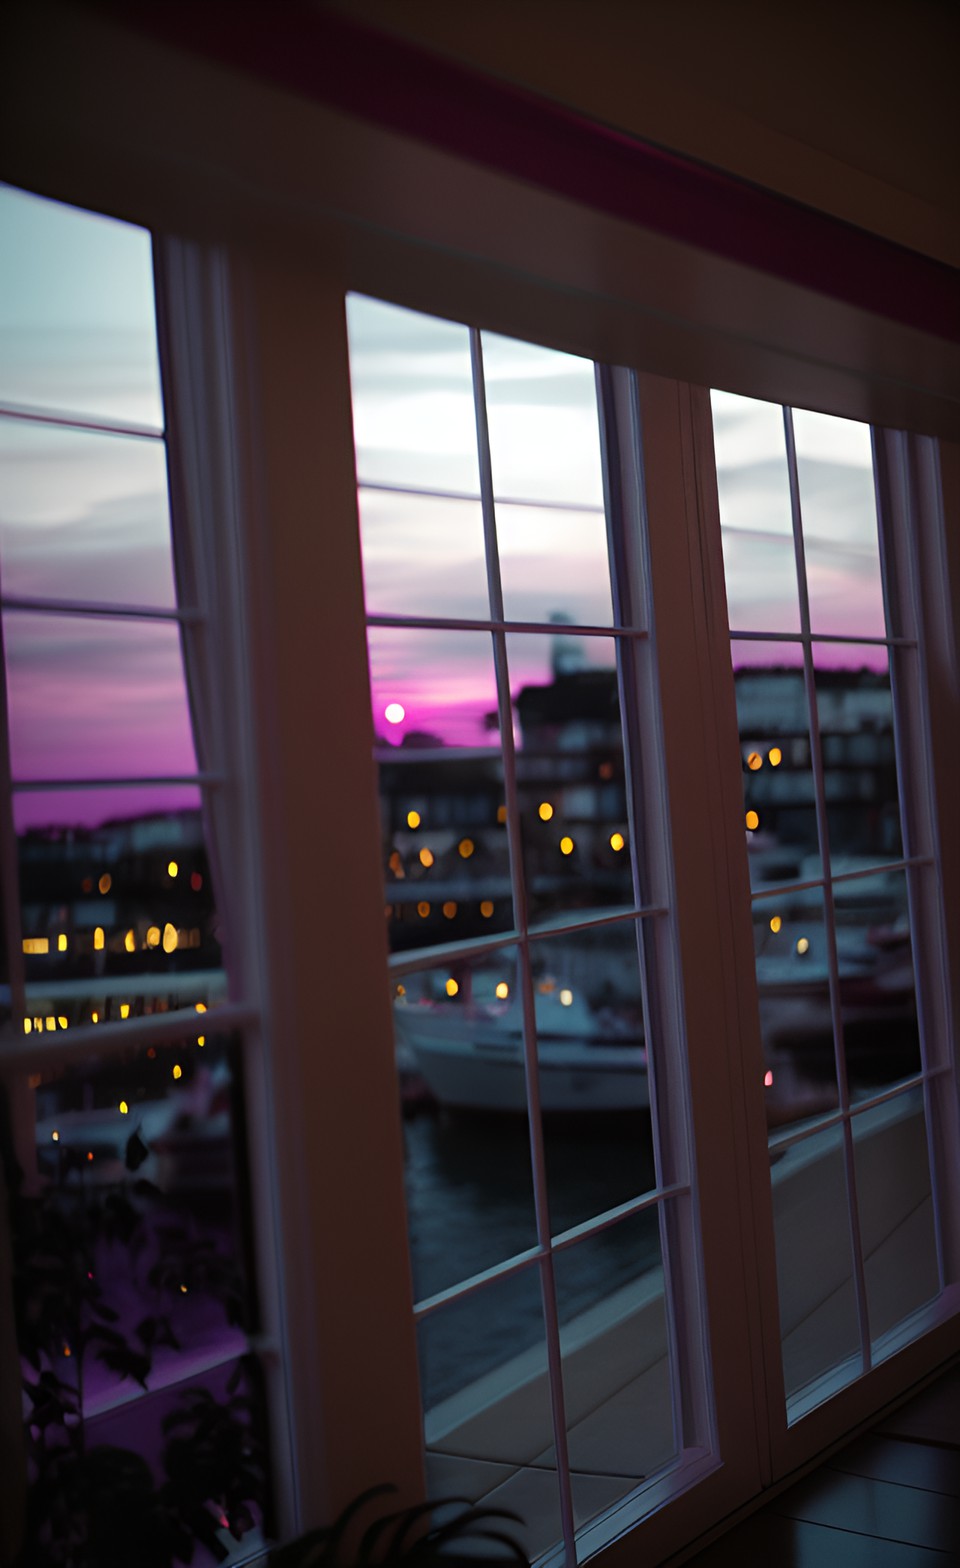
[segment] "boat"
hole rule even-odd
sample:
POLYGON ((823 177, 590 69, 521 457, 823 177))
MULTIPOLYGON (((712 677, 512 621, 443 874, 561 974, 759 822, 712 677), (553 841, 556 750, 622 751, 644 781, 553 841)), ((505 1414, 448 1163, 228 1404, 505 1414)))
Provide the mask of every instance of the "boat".
MULTIPOLYGON (((446 1107, 479 1112, 525 1112, 528 1103, 523 1042, 521 1000, 411 1000, 404 996, 396 1000, 394 1011, 398 1053, 424 1081, 433 1097, 446 1107)), ((584 996, 552 981, 540 982, 535 991, 538 1079, 541 1110, 549 1115, 648 1108, 647 1056, 640 1022, 614 1003, 593 1009, 584 996)))

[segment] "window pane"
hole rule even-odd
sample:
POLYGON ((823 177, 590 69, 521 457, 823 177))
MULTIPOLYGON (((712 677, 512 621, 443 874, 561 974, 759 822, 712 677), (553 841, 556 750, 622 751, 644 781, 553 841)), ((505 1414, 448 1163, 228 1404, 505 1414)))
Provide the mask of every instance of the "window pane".
POLYGON ((555 1235, 643 1194, 656 1184, 650 1115, 646 1041, 635 921, 629 921, 530 944, 535 1003, 540 1101, 543 1114, 551 1226, 555 1235))
MULTIPOLYGON (((758 899, 752 904, 761 1031, 764 1051, 765 1097, 768 1126, 778 1126, 836 1109, 838 1096, 823 894, 819 888, 786 891, 778 897, 758 899)), ((842 949, 840 964, 842 978, 848 972, 847 953, 842 949)))
POLYGON ((865 424, 797 408, 793 413, 803 529, 804 551, 812 632, 884 637, 885 628, 870 428, 865 424))
MULTIPOLYGON (((203 1447, 195 1420, 176 1430, 179 1438, 192 1443, 201 1508, 210 1498, 238 1524, 262 1505, 263 1454, 254 1470, 238 1463, 247 1414, 230 1404, 229 1373, 257 1325, 248 1252, 248 1228, 235 1161, 242 1114, 235 1043, 211 1035, 203 1048, 193 1038, 176 1047, 153 1047, 46 1072, 40 1054, 28 1092, 35 1105, 35 1144, 16 1143, 23 1179, 8 1171, 10 1193, 15 1193, 13 1220, 18 1329, 26 1398, 28 1451, 34 1486, 83 1498, 82 1505, 104 1504, 77 1443, 129 1442, 163 1476, 166 1458, 152 1417, 157 1403, 140 1395, 178 1387, 177 1405, 205 1384, 224 1407, 217 1414, 223 1455, 230 1454, 234 1485, 225 1496, 211 1483, 211 1453, 203 1447), (112 1415, 125 1404, 130 1418, 112 1415)), ((186 1518, 180 1522, 188 1538, 196 1529, 186 1518)), ((21 1115, 14 1138, 27 1130, 21 1115)))
POLYGON ((776 405, 717 391, 711 392, 726 588, 730 627, 741 630, 792 632, 800 629, 799 601, 782 408, 776 405))
POLYGON ((817 697, 832 866, 834 872, 901 856, 902 847, 891 690, 887 649, 862 645, 818 644, 814 646, 817 697))
POLYGON ((6 187, 0 187, 0 401, 72 413, 100 421, 118 420, 160 429, 163 421, 156 342, 150 234, 142 229, 6 187))
POLYGON ((592 362, 536 345, 486 332, 482 334, 484 370, 494 488, 498 500, 558 501, 587 507, 603 508, 598 411, 592 362))
POLYGON ((771 1170, 784 1376, 790 1421, 860 1373, 861 1363, 844 1167, 842 1130, 836 1127, 820 1131, 784 1151, 771 1151, 771 1170))
POLYGON ((39 791, 13 796, 18 835, 21 916, 30 1028, 61 1028, 92 1021, 103 1022, 199 1003, 209 1005, 224 993, 220 941, 196 787, 144 787, 139 790, 39 791))
MULTIPOLYGON (((675 1451, 664 1283, 657 1211, 650 1209, 556 1254, 555 1268, 570 1472, 606 1480, 606 1495, 597 1494, 590 1512, 601 1512, 674 1457, 675 1451)), ((541 1456, 541 1463, 556 1463, 553 1449, 541 1456)))
POLYGON ((145 777, 195 773, 196 762, 188 710, 179 632, 175 625, 99 618, 9 612, 4 616, 12 767, 14 779, 145 777))
POLYGON ((391 946, 395 950, 489 934, 512 927, 512 898, 492 640, 486 633, 369 628, 368 642, 381 803, 385 897, 391 946))
POLYGON ((347 299, 354 429, 358 477, 362 483, 383 483, 479 495, 479 474, 468 328, 355 294, 347 299))
POLYGON ((899 872, 835 883, 834 890, 845 1050, 851 1098, 861 1098, 921 1070, 915 982, 905 873, 899 872))
POLYGON ((367 613, 489 620, 490 614, 487 586, 482 515, 479 501, 461 501, 359 488, 359 501, 365 596, 367 613))
POLYGON ((164 450, 161 442, 144 438, 106 435, 0 419, 0 547, 5 594, 167 608, 175 603, 164 450))
POLYGON ((517 774, 528 906, 532 919, 543 921, 567 909, 630 907, 634 902, 615 642, 611 639, 568 636, 559 631, 552 637, 520 633, 507 638, 511 690, 517 735, 517 774))
MULTIPOLYGON (((922 1089, 917 1088, 853 1118, 855 1163, 871 1337, 875 1344, 915 1309, 936 1297, 940 1289, 922 1089)), ((881 1345, 881 1354, 891 1352, 881 1345)))
POLYGON ((806 692, 800 646, 792 643, 733 641, 732 647, 744 793, 744 819, 751 884, 755 890, 819 876, 821 871, 806 692))
POLYGON ((523 1047, 523 1024, 515 949, 505 949, 470 960, 459 959, 405 976, 393 985, 396 1046, 402 1093, 410 1113, 404 1123, 405 1175, 411 1256, 416 1298, 424 1299, 536 1244, 523 1047), (505 1116, 450 1117, 443 1112, 452 1108, 462 1111, 512 1113, 505 1116))
POLYGON ((609 626, 613 620, 605 518, 602 511, 562 510, 539 506, 512 506, 499 503, 496 509, 498 545, 505 617, 514 620, 609 626))

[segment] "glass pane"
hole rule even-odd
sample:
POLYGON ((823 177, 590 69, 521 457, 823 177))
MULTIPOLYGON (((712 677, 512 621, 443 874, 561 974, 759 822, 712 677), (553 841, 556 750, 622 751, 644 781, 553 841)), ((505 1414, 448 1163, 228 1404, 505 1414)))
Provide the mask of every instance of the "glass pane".
POLYGON ((482 514, 480 503, 359 488, 359 502, 366 609, 368 613, 488 620, 490 616, 487 586, 482 514))
POLYGON ((497 499, 571 503, 588 508, 603 508, 599 429, 594 367, 591 361, 485 331, 482 336, 485 383, 494 489, 497 499))
POLYGON ((733 629, 790 632, 800 630, 799 601, 783 418, 781 406, 716 391, 711 394, 729 624, 733 629))
POLYGON ((815 644, 814 649, 817 697, 832 867, 834 873, 899 857, 902 849, 892 702, 887 649, 851 644, 815 644))
POLYGON ((126 778, 195 773, 196 762, 188 710, 179 632, 176 625, 101 618, 8 612, 4 617, 12 768, 14 779, 126 778))
POLYGON ((385 900, 391 946, 398 950, 490 934, 513 926, 512 898, 492 640, 487 633, 370 628, 368 638, 380 791, 385 900))
POLYGON ((145 230, 4 186, 0 188, 0 401, 72 413, 102 421, 118 420, 160 429, 163 419, 157 355, 150 236, 145 230))
POLYGON ((792 643, 733 641, 732 651, 744 787, 744 819, 751 884, 755 891, 783 883, 813 879, 821 874, 807 703, 800 646, 792 643))
POLYGON ((479 469, 468 328, 355 294, 347 299, 354 432, 358 478, 365 484, 381 483, 479 495, 479 469))
POLYGON ((147 1014, 185 1005, 212 1004, 224 994, 219 931, 204 843, 198 790, 188 787, 146 788, 141 789, 38 792, 14 795, 14 812, 18 834, 21 916, 30 1028, 44 1030, 147 1014))
POLYGON ((811 627, 813 632, 884 637, 885 627, 870 427, 850 420, 796 408, 793 415, 795 434, 811 627))
POLYGON ((919 1073, 921 1065, 914 970, 905 873, 893 872, 873 877, 861 877, 834 884, 834 891, 845 1051, 851 1098, 860 1099, 902 1078, 919 1073))
POLYGON ((632 920, 530 944, 537 1031, 538 1070, 552 1231, 557 1234, 648 1192, 656 1183, 649 1105, 649 1084, 636 924, 632 920))
MULTIPOLYGON (((590 1515, 604 1510, 675 1456, 666 1310, 658 1218, 656 1209, 631 1217, 557 1254, 555 1267, 569 1461, 572 1473, 606 1479, 606 1495, 596 1495, 590 1515)), ((553 1448, 540 1457, 543 1463, 556 1464, 553 1448)))
POLYGON ((862 1369, 849 1227, 842 1130, 836 1127, 815 1133, 784 1151, 771 1150, 771 1171, 784 1375, 790 1421, 858 1375, 862 1369))
MULTIPOLYGON (((837 1108, 838 1096, 823 894, 820 888, 784 891, 779 897, 758 899, 752 904, 761 1031, 764 1049, 765 1097, 768 1127, 780 1126, 837 1108)), ((841 946, 841 976, 848 972, 848 956, 841 946)))
MULTIPOLYGON (((24 1381, 28 1452, 34 1485, 99 1505, 98 1470, 89 1473, 83 1450, 107 1442, 129 1443, 162 1473, 168 1457, 159 1446, 140 1446, 147 1433, 196 1442, 197 1481, 237 1525, 262 1504, 263 1455, 252 1469, 239 1462, 242 1430, 250 1416, 230 1405, 229 1364, 246 1352, 248 1334, 257 1328, 245 1215, 236 1165, 240 1110, 236 1043, 210 1036, 203 1048, 194 1041, 127 1052, 117 1057, 49 1071, 39 1062, 12 1130, 19 1169, 7 1171, 13 1206, 17 1323, 24 1381), (176 1403, 196 1401, 196 1384, 206 1384, 222 1404, 216 1427, 233 1469, 233 1487, 224 1495, 211 1482, 213 1455, 204 1446, 195 1420, 164 1434, 151 1426, 157 1402, 140 1400, 140 1390, 159 1392, 177 1384, 176 1403), (122 1438, 112 1413, 123 1404, 131 1413, 122 1438)), ((196 1527, 180 1519, 187 1538, 196 1527)))
POLYGON ((498 544, 505 617, 513 620, 611 626, 613 619, 605 518, 602 511, 562 510, 539 506, 512 506, 499 503, 496 510, 498 544))
POLYGON ((175 603, 164 447, 160 441, 49 427, 0 418, 0 546, 4 594, 167 608, 175 603))
POLYGON ((456 959, 393 982, 396 1049, 402 1099, 408 1112, 404 1124, 405 1173, 410 1245, 416 1297, 422 1300, 536 1244, 523 1048, 522 1015, 515 948, 468 960, 456 959), (514 1114, 449 1118, 448 1109, 514 1114))
POLYGON ((528 906, 531 920, 543 922, 566 910, 626 908, 634 904, 615 642, 611 639, 570 636, 559 631, 552 637, 519 633, 506 639, 517 748, 517 777, 528 906))
POLYGON ((871 1334, 875 1344, 914 1310, 937 1296, 940 1288, 927 1139, 922 1090, 918 1088, 854 1117, 852 1121, 859 1209, 871 1334))

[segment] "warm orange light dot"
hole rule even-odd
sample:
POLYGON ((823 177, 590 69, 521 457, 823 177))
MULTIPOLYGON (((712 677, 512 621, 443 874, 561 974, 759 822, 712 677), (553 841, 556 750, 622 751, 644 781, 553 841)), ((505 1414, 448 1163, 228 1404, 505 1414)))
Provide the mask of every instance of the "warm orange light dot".
POLYGON ((91 1014, 91 1020, 94 1024, 99 1022, 99 1013, 97 1010, 93 1010, 91 1014))
POLYGON ((130 953, 136 952, 136 940, 135 933, 131 928, 125 933, 124 944, 125 950, 130 953))
POLYGON ((398 997, 402 997, 406 995, 406 988, 402 983, 398 983, 396 987, 396 994, 398 997))
POLYGON ((506 999, 509 994, 509 987, 506 982, 500 981, 496 987, 496 996, 501 999, 506 999))
POLYGON ((94 1157, 93 1152, 88 1150, 86 1157, 88 1162, 92 1162, 94 1157))
POLYGON ((428 847, 424 847, 419 853, 419 859, 421 864, 426 868, 430 868, 434 863, 434 857, 433 853, 428 847))
POLYGON ((169 954, 176 950, 178 943, 178 936, 176 928, 169 922, 164 927, 162 937, 162 945, 164 952, 169 954))
POLYGON ((551 820, 554 814, 554 809, 551 803, 547 802, 542 802, 538 807, 538 814, 541 820, 545 822, 551 820))
POLYGON ((418 915, 422 918, 426 918, 430 913, 431 904, 427 901, 420 901, 417 906, 418 915))
POLYGON ((445 986, 446 994, 451 998, 457 995, 459 991, 459 983, 451 977, 446 980, 445 986))
POLYGON ((410 829, 415 829, 419 827, 421 822, 421 818, 420 813, 415 810, 408 811, 406 819, 407 825, 410 829))
POLYGON ((770 930, 775 934, 781 930, 782 924, 782 920, 780 916, 776 915, 770 919, 770 930))
POLYGON ((448 901, 443 904, 442 909, 445 918, 452 919, 456 916, 458 907, 456 901, 448 901))
POLYGON ((470 838, 465 838, 458 844, 458 851, 461 857, 465 859, 470 858, 474 852, 475 848, 474 842, 470 838))
POLYGON ((613 774, 613 766, 611 762, 606 761, 601 763, 598 770, 600 778, 604 780, 608 780, 612 778, 613 774))
POLYGON ((188 1288, 186 1284, 181 1284, 179 1288, 181 1293, 185 1294, 188 1293, 188 1288))
POLYGON ((616 832, 611 835, 609 842, 612 849, 616 851, 620 851, 624 848, 625 842, 624 836, 620 832, 616 832))
POLYGON ((198 1013, 204 1013, 207 1011, 207 1007, 205 1003, 201 1002, 197 1002, 195 1005, 195 1011, 198 1013))
POLYGON ((758 828, 759 824, 759 818, 758 813, 754 810, 749 810, 746 814, 745 821, 747 829, 752 831, 758 828))
POLYGON ((156 1059, 156 1048, 152 1046, 147 1048, 147 1055, 149 1059, 156 1059))
POLYGON ((68 1344, 64 1344, 63 1349, 63 1357, 69 1358, 72 1354, 71 1348, 68 1344))
POLYGON ((507 809, 505 804, 500 804, 497 809, 497 822, 500 824, 505 824, 507 819, 507 809))
POLYGON ((56 1142, 59 1141, 60 1135, 58 1130, 53 1130, 51 1134, 52 1141, 56 1142))
POLYGON ((175 1080, 179 1080, 182 1075, 182 1069, 179 1064, 175 1064, 172 1070, 172 1075, 175 1080))
POLYGON ((98 880, 98 886, 99 892, 103 895, 107 894, 110 890, 112 885, 112 878, 110 873, 103 873, 98 880))
POLYGON ((768 760, 771 766, 779 766, 782 760, 782 753, 781 749, 777 747, 772 747, 768 753, 768 760))
POLYGON ((159 946, 161 941, 161 930, 157 925, 151 925, 146 932, 146 944, 148 948, 155 948, 159 946))
POLYGON ((747 756, 747 765, 751 771, 757 771, 762 765, 762 758, 758 752, 754 751, 747 756))
POLYGON ((485 900, 480 903, 480 911, 483 918, 490 918, 493 914, 494 908, 493 901, 485 900))
POLYGON ((572 837, 565 836, 561 839, 559 847, 562 854, 568 857, 573 851, 575 846, 572 837))

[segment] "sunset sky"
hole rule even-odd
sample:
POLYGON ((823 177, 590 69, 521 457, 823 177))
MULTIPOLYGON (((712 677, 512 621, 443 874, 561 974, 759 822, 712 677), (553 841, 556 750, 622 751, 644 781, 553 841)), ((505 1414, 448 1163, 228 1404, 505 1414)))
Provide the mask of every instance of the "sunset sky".
MULTIPOLYGON (((365 588, 370 613, 456 619, 489 617, 468 329, 353 295, 348 306, 365 588)), ((156 352, 149 237, 128 226, 0 187, 0 406, 42 410, 161 431, 163 417, 156 352)), ((593 367, 588 361, 484 333, 483 346, 501 577, 507 620, 549 622, 554 616, 604 629, 612 624, 593 367)), ((0 581, 4 594, 167 608, 174 603, 163 445, 155 436, 76 431, 0 416, 0 581)), ((195 770, 178 636, 169 624, 8 611, 4 618, 14 779, 122 778, 189 774, 195 770)), ((731 624, 739 630, 796 631, 799 621, 781 414, 773 405, 714 393, 717 455, 731 624)), ((798 411, 796 425, 813 630, 852 635, 883 635, 868 427, 798 411)), ((394 742, 412 729, 438 734, 450 745, 496 745, 483 717, 497 706, 490 637, 480 631, 375 629, 371 636, 375 728, 394 742), (391 702, 406 711, 398 726, 383 718, 391 702)), ((93 820, 195 798, 176 789, 17 795, 17 823, 93 820)), ((511 690, 550 680, 551 635, 514 633, 508 643, 511 690)), ((567 651, 586 664, 614 667, 612 638, 580 638, 567 651)), ((841 647, 821 651, 822 663, 877 663, 870 649, 841 647)), ((798 657, 795 645, 784 644, 783 663, 798 657)))

